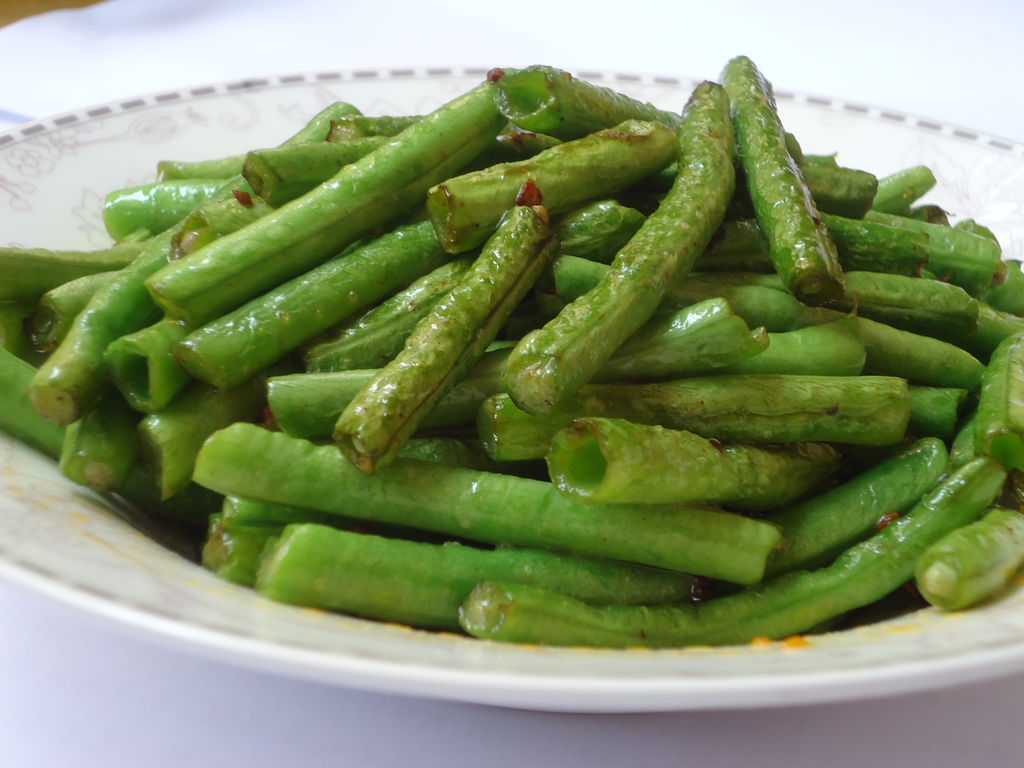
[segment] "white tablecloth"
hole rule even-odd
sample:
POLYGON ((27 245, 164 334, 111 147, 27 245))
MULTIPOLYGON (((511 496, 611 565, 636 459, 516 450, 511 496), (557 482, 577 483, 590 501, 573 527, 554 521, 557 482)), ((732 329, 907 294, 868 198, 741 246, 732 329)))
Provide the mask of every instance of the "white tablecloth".
MULTIPOLYGON (((564 67, 715 77, 729 56, 750 54, 780 88, 836 96, 932 117, 1016 140, 1024 139, 1024 95, 1018 80, 1024 69, 1024 10, 1012 0, 967 4, 942 0, 898 4, 875 0, 835 7, 822 1, 679 3, 636 0, 630 3, 497 3, 293 0, 272 4, 257 0, 113 0, 87 9, 44 14, 1 29, 0 126, 129 95, 253 75, 371 66, 550 63, 564 67)), ((341 765, 560 766, 606 765, 739 766, 998 766, 1020 764, 1017 729, 1024 725, 1018 694, 1024 676, 887 700, 764 711, 607 716, 552 715, 419 700, 322 686, 226 666, 160 644, 0 582, 0 765, 25 766, 341 765)))

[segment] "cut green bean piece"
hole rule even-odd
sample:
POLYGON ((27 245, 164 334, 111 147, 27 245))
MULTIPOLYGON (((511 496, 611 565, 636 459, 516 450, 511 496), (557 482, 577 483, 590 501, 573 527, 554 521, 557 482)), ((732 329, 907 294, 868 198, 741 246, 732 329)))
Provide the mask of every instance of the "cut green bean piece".
POLYGON ((281 285, 264 295, 253 299, 235 310, 191 332, 173 348, 173 354, 181 366, 194 377, 221 388, 235 387, 273 364, 285 355, 352 314, 386 297, 450 259, 441 249, 428 221, 397 229, 281 285))
POLYGON ((368 477, 350 464, 333 446, 317 447, 306 441, 237 423, 207 439, 198 457, 194 478, 200 484, 225 494, 242 494, 263 501, 319 509, 365 519, 425 529, 484 542, 560 549, 743 583, 755 583, 761 578, 766 558, 781 536, 774 526, 758 520, 697 507, 645 507, 626 505, 579 505, 563 497, 550 483, 411 460, 396 460, 385 473, 368 477))
POLYGON ((240 196, 222 200, 210 201, 195 210, 183 220, 172 240, 172 252, 169 257, 169 261, 175 261, 184 257, 219 238, 242 229, 274 210, 265 201, 248 197, 240 196))
POLYGON ((904 216, 910 212, 911 205, 935 186, 936 180, 931 170, 925 166, 913 166, 878 179, 878 189, 872 207, 875 211, 904 216))
POLYGON ((580 556, 526 548, 480 549, 452 542, 440 545, 347 532, 312 524, 289 526, 264 557, 256 583, 259 593, 278 601, 333 610, 425 628, 458 630, 458 606, 480 581, 493 578, 556 589, 592 604, 652 604, 689 601, 693 583, 690 577, 580 556))
MULTIPOLYGON (((318 438, 330 437, 338 419, 348 405, 378 373, 377 369, 319 373, 297 374, 272 377, 268 381, 268 401, 278 426, 290 435, 297 437, 318 438)), ((442 397, 420 424, 423 429, 472 425, 478 407, 485 398, 502 390, 501 373, 509 350, 488 351, 470 372, 442 397)))
POLYGON ((60 455, 64 437, 64 429, 36 414, 26 394, 35 371, 33 366, 7 350, 0 348, 0 430, 37 450, 55 458, 60 455))
MULTIPOLYGON (((244 153, 225 157, 199 161, 162 161, 157 164, 159 180, 172 179, 229 179, 241 175, 245 159, 244 153)), ((353 105, 342 102, 335 102, 320 112, 293 137, 292 142, 297 143, 320 142, 326 140, 331 129, 333 121, 343 119, 347 116, 360 115, 360 111, 353 105)))
POLYGON ((935 436, 947 442, 952 441, 956 433, 960 410, 968 394, 968 390, 960 388, 949 388, 910 386, 909 391, 911 406, 911 412, 908 428, 911 433, 919 437, 935 436))
POLYGON ((580 417, 609 417, 688 431, 726 442, 785 443, 814 441, 864 445, 893 445, 905 435, 910 406, 905 381, 893 377, 833 376, 746 375, 705 377, 652 384, 622 385, 587 385, 581 388, 562 409, 549 414, 531 415, 519 410, 505 393, 490 396, 481 405, 477 419, 478 433, 489 456, 498 461, 543 458, 555 434, 580 417))
POLYGON ((217 430, 239 421, 254 421, 260 418, 264 402, 264 381, 257 378, 231 390, 217 390, 197 384, 184 391, 168 405, 147 415, 138 426, 147 460, 158 479, 161 498, 166 499, 181 491, 190 481, 196 455, 204 440, 217 430))
POLYGON ((526 131, 510 126, 496 137, 495 142, 483 151, 467 170, 474 168, 484 168, 494 164, 520 161, 534 156, 561 143, 561 139, 534 132, 526 131))
POLYGON ((831 490, 770 516, 771 521, 783 527, 784 545, 774 551, 769 560, 767 572, 768 577, 799 569, 815 568, 826 565, 844 550, 877 531, 881 526, 907 511, 946 474, 949 463, 945 445, 937 438, 926 438, 831 490))
POLYGON ((77 278, 48 291, 41 296, 33 314, 26 322, 26 331, 34 348, 44 352, 52 351, 66 336, 76 317, 86 306, 93 295, 111 279, 113 273, 102 272, 77 278))
POLYGON ((271 206, 276 207, 297 198, 333 177, 342 168, 381 146, 386 140, 382 137, 369 137, 340 143, 326 142, 312 143, 252 151, 247 154, 242 172, 256 194, 271 206))
POLYGON ((680 122, 679 114, 666 112, 607 88, 599 87, 577 78, 567 72, 545 66, 532 66, 525 69, 509 72, 493 70, 493 78, 497 85, 496 100, 500 111, 513 123, 519 127, 564 139, 575 139, 630 119, 657 121, 674 130, 680 122))
POLYGON ((103 215, 105 228, 112 238, 119 240, 139 229, 145 229, 154 233, 159 233, 178 223, 196 207, 219 189, 223 182, 216 179, 210 180, 183 179, 170 181, 160 181, 149 184, 117 190, 108 194, 104 202, 103 215))
POLYGON ((77 420, 66 428, 60 458, 60 472, 73 481, 102 493, 113 491, 122 487, 139 454, 139 446, 136 430, 138 417, 116 392, 112 392, 97 401, 77 420))
POLYGON ((919 276, 921 269, 928 260, 928 234, 866 220, 823 214, 822 218, 835 245, 844 269, 889 273, 914 277, 919 276))
POLYGON ((225 580, 245 586, 253 586, 263 553, 271 542, 281 533, 280 528, 275 528, 235 525, 224 525, 221 514, 211 515, 206 539, 201 554, 201 562, 203 566, 225 580))
POLYGON ((169 160, 159 161, 157 165, 158 181, 202 179, 226 180, 241 174, 245 159, 245 154, 240 154, 202 161, 181 161, 169 160))
POLYGON ((978 306, 978 315, 976 327, 970 330, 951 333, 946 336, 947 339, 982 359, 987 359, 1004 339, 1024 332, 1024 318, 998 310, 980 300, 976 302, 978 306))
POLYGON ((637 424, 620 419, 582 418, 554 436, 546 458, 553 484, 571 499, 586 503, 640 503, 653 504, 712 503, 743 510, 763 511, 796 501, 824 481, 838 466, 838 455, 831 447, 820 443, 798 443, 781 449, 722 444, 685 431, 637 424))
POLYGON ((873 175, 865 171, 849 168, 812 165, 804 165, 801 169, 801 174, 811 194, 815 204, 820 212, 856 219, 861 218, 871 208, 878 186, 878 179, 873 175))
POLYGON ((543 328, 527 334, 514 349, 506 366, 505 385, 518 406, 531 413, 550 412, 582 385, 588 382, 620 345, 652 316, 669 287, 685 277, 721 222, 728 201, 732 196, 735 181, 732 159, 732 134, 727 113, 727 100, 720 86, 705 82, 696 88, 688 103, 678 133, 679 146, 684 148, 684 161, 671 191, 607 269, 597 286, 566 307, 543 328))
POLYGON ((611 262, 616 254, 640 228, 646 218, 640 211, 610 200, 605 200, 589 204, 558 217, 555 222, 555 230, 561 245, 561 253, 607 264, 611 262))
POLYGON ((401 352, 351 401, 337 422, 333 435, 345 455, 364 472, 371 474, 391 461, 439 399, 476 364, 516 306, 550 262, 557 247, 545 209, 519 206, 513 208, 467 272, 418 324, 401 352))
POLYGON ((111 272, 127 265, 140 253, 142 246, 136 243, 128 243, 97 251, 58 251, 43 249, 0 248, 0 302, 36 301, 43 294, 77 278, 98 273, 111 272))
POLYGON ((843 554, 831 566, 816 571, 785 574, 757 588, 693 606, 588 606, 567 596, 526 585, 487 583, 478 586, 460 608, 460 624, 472 636, 509 642, 618 647, 647 646, 720 645, 746 643, 758 637, 778 639, 809 630, 834 617, 881 599, 912 577, 916 560, 929 546, 944 535, 974 520, 997 496, 1006 474, 995 464, 981 458, 964 467, 927 494, 907 515, 843 554))
POLYGON ((855 317, 841 317, 833 321, 788 332, 768 334, 768 347, 763 352, 721 369, 719 373, 740 374, 786 374, 832 376, 858 376, 865 365, 866 353, 860 338, 859 325, 855 317))
POLYGON ((1003 284, 982 294, 980 298, 989 305, 998 310, 1020 316, 1024 315, 1024 274, 1021 261, 1006 261, 1005 263, 1007 270, 1006 278, 1003 284))
POLYGON ((976 432, 975 423, 976 413, 972 412, 961 423, 950 447, 950 465, 955 468, 959 467, 978 456, 976 448, 976 432))
POLYGON ((171 402, 190 380, 189 375, 180 367, 171 354, 172 347, 190 332, 183 324, 169 320, 161 320, 154 324, 134 333, 121 337, 110 344, 104 353, 111 379, 131 407, 146 413, 162 408, 171 402))
POLYGON ((0 303, 0 348, 12 353, 19 357, 26 357, 31 351, 28 338, 25 332, 25 322, 32 312, 33 306, 29 303, 17 302, 19 303, 0 303))
POLYGON ((911 208, 907 215, 910 218, 920 220, 931 224, 935 224, 945 226, 950 226, 949 212, 937 205, 922 205, 911 208))
POLYGON ((990 510, 983 518, 948 534, 929 548, 918 561, 915 571, 916 584, 923 597, 931 604, 948 611, 965 609, 993 595, 1006 586, 1024 562, 1024 515, 1015 510, 996 507, 990 510))
POLYGON ((305 350, 304 356, 307 368, 310 372, 327 372, 381 367, 401 352, 406 340, 416 325, 453 286, 472 264, 472 259, 464 258, 443 264, 424 276, 414 281, 406 288, 344 326, 333 338, 319 341, 305 350))
POLYGON ((764 353, 769 344, 767 334, 760 328, 752 332, 745 322, 733 313, 726 301, 719 299, 701 302, 666 316, 653 319, 625 341, 595 375, 593 381, 627 381, 641 379, 669 379, 710 372, 751 359, 764 353))
POLYGON ((872 211, 865 215, 866 220, 928 234, 928 269, 943 279, 961 287, 973 296, 978 296, 1001 284, 1005 278, 1006 268, 1001 259, 1001 249, 999 244, 988 238, 960 229, 930 223, 906 217, 872 211))
POLYGON ((828 303, 842 296, 844 283, 837 253, 799 170, 786 149, 783 130, 777 114, 770 85, 748 57, 737 57, 728 63, 723 73, 723 83, 729 96, 740 160, 746 174, 747 186, 759 223, 769 242, 772 261, 790 291, 802 301, 814 304, 828 303))
POLYGON ((977 450, 980 454, 992 457, 1008 468, 1024 470, 1024 334, 1019 334, 1003 341, 994 352, 983 376, 976 418, 976 430, 977 450))
POLYGON ((165 267, 146 282, 155 300, 171 316, 199 326, 283 282, 312 268, 361 237, 395 222, 421 204, 424 192, 475 157, 495 136, 504 123, 494 107, 492 87, 486 84, 464 94, 403 131, 399 137, 344 168, 338 174, 312 192, 277 209, 242 230, 231 233, 165 267))
POLYGON ((355 114, 338 117, 331 121, 330 130, 326 137, 327 142, 346 142, 371 137, 393 137, 423 119, 422 115, 406 116, 367 116, 355 114))
POLYGON ((943 282, 882 273, 855 271, 846 274, 847 296, 834 304, 838 309, 856 310, 858 314, 911 332, 943 338, 968 333, 978 326, 979 304, 960 287, 943 282))
POLYGON ((680 150, 672 131, 661 124, 637 121, 627 121, 621 124, 551 148, 528 160, 497 165, 451 178, 431 188, 427 195, 427 207, 441 243, 448 252, 459 253, 481 245, 493 232, 504 212, 516 204, 525 185, 538 191, 544 206, 554 213, 593 199, 613 195, 673 161, 680 150))

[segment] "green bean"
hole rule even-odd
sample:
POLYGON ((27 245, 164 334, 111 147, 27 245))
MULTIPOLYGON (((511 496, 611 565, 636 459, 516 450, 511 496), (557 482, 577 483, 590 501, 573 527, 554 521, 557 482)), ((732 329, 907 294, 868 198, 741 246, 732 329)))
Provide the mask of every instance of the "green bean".
POLYGON ((938 205, 929 205, 913 206, 906 215, 910 218, 920 220, 931 224, 935 224, 945 226, 950 226, 949 213, 938 205))
POLYGON ((406 215, 420 203, 424 192, 475 157, 499 131, 503 123, 495 108, 491 86, 485 84, 452 101, 405 130, 398 138, 341 170, 336 176, 310 193, 279 208, 243 229, 229 234, 167 266, 146 280, 153 297, 168 315, 198 326, 288 279, 305 272, 359 238, 406 215))
POLYGON ((33 313, 26 321, 26 331, 34 348, 44 352, 50 352, 64 339, 78 314, 84 309, 93 295, 112 278, 112 272, 102 272, 76 278, 48 291, 41 296, 33 313))
POLYGON ((954 332, 945 338, 982 359, 987 359, 1003 340, 1011 336, 1024 332, 1024 319, 1016 315, 998 310, 981 300, 977 301, 978 315, 976 328, 966 331, 954 332))
POLYGON ((861 341, 858 320, 851 316, 844 316, 829 322, 788 332, 768 334, 769 343, 767 348, 761 353, 720 369, 719 373, 742 374, 785 374, 835 376, 858 376, 865 365, 866 353, 861 341))
POLYGON ((555 409, 567 396, 591 379, 621 343, 651 318, 668 287, 686 275, 720 223, 733 189, 732 140, 724 91, 710 82, 697 86, 685 110, 678 137, 686 152, 675 184, 658 208, 617 256, 596 287, 568 306, 543 328, 527 334, 513 351, 506 366, 505 385, 518 406, 529 412, 539 413, 555 409))
POLYGON ((828 564, 844 550, 862 540, 909 509, 946 474, 949 461, 945 445, 937 438, 925 438, 831 490, 770 516, 770 520, 781 527, 784 535, 784 545, 772 552, 765 575, 769 577, 799 569, 817 568, 828 564))
MULTIPOLYGON (((203 161, 161 161, 158 165, 158 178, 162 180, 180 178, 205 179, 228 179, 241 175, 245 158, 244 154, 203 161)), ((342 102, 335 102, 320 112, 291 139, 295 143, 320 142, 326 140, 335 120, 340 120, 352 115, 359 115, 360 111, 352 105, 342 102)))
POLYGON ((386 473, 368 477, 354 467, 332 446, 316 447, 307 441, 238 423, 209 437, 197 459, 194 480, 216 491, 280 504, 300 506, 440 532, 484 542, 549 547, 744 583, 759 581, 769 551, 780 541, 776 527, 757 520, 696 507, 644 507, 624 505, 579 505, 563 497, 549 483, 412 460, 395 460, 386 473))
POLYGON ((423 115, 405 116, 365 116, 358 114, 352 114, 339 117, 331 121, 330 130, 326 137, 327 142, 346 142, 371 137, 394 137, 411 126, 423 120, 423 115))
MULTIPOLYGON (((65 339, 38 371, 29 392, 30 399, 38 413, 62 425, 74 421, 89 403, 97 397, 105 384, 106 364, 103 356, 107 346, 119 337, 133 332, 158 319, 159 312, 146 288, 145 280, 165 265, 173 252, 172 239, 175 233, 167 230, 148 241, 140 254, 130 265, 117 272, 90 300, 88 305, 76 318, 65 339)), ((313 118, 308 125, 297 134, 294 140, 304 140, 324 129, 324 121, 339 110, 351 110, 348 105, 338 104, 327 108, 313 118)), ((239 180, 233 179, 227 181, 214 198, 228 197, 239 180)))
POLYGON ((546 212, 542 207, 515 206, 466 273, 417 325, 403 348, 348 405, 339 418, 333 434, 343 453, 367 475, 390 462, 437 402, 478 361, 512 311, 550 261, 557 247, 546 212))
POLYGON ((217 191, 223 182, 217 179, 210 180, 181 179, 170 181, 161 181, 134 187, 116 190, 109 193, 105 199, 103 210, 104 225, 111 237, 118 240, 139 229, 145 229, 153 233, 159 233, 175 225, 201 203, 217 191))
POLYGON ((33 308, 30 303, 18 302, 16 303, 0 303, 0 347, 20 357, 24 357, 31 352, 29 341, 24 329, 25 323, 33 308))
POLYGON ((923 597, 931 604, 948 611, 962 610, 986 599, 1005 587, 1024 562, 1024 516, 1019 511, 996 507, 987 512, 983 518, 948 534, 930 547, 919 559, 915 570, 916 584, 923 597))
POLYGON ((769 242, 772 261, 790 291, 802 301, 815 304, 827 303, 843 295, 843 276, 836 252, 798 169, 786 150, 782 127, 776 112, 770 85, 747 57, 738 57, 728 63, 723 73, 723 83, 729 96, 740 160, 746 173, 747 185, 759 223, 769 242))
POLYGON ((254 421, 260 418, 265 400, 263 379, 256 378, 232 389, 215 389, 196 384, 182 392, 167 405, 146 415, 138 428, 147 460, 158 480, 162 500, 167 499, 182 490, 190 481, 196 455, 204 440, 217 430, 239 421, 254 421))
POLYGON ((978 326, 979 304, 960 287, 937 281, 880 273, 857 271, 846 273, 847 292, 845 297, 834 304, 839 309, 856 310, 859 315, 908 331, 945 339, 972 331, 978 326))
POLYGON ((641 212, 611 200, 606 200, 588 204, 559 216, 555 222, 555 231, 561 245, 561 253, 607 264, 611 262, 617 252, 622 249, 644 222, 645 218, 641 212))
POLYGON ((230 526, 225 525, 220 514, 210 516, 207 537, 201 552, 201 562, 203 566, 225 580, 245 586, 253 586, 261 558, 271 541, 281 533, 280 528, 270 528, 238 525, 230 526))
POLYGON ((718 299, 698 303, 674 313, 653 319, 622 343, 611 357, 595 374, 593 381, 616 381, 669 379, 714 371, 750 360, 764 353, 769 344, 767 334, 760 328, 752 332, 745 322, 734 314, 726 302, 718 299))
POLYGON ((377 368, 394 358, 402 349, 408 336, 416 325, 451 288, 471 265, 472 259, 464 258, 445 263, 413 282, 406 288, 354 320, 344 324, 340 331, 332 333, 332 338, 321 340, 306 349, 304 355, 307 371, 322 372, 377 368))
POLYGON ((0 302, 36 301, 43 294, 71 280, 87 275, 111 272, 127 265, 139 254, 142 246, 136 242, 96 251, 57 251, 45 249, 0 248, 0 302))
POLYGON ((921 268, 928 260, 928 235, 924 233, 890 226, 873 221, 823 214, 822 218, 835 245, 842 265, 844 269, 890 273, 914 277, 919 276, 921 268))
POLYGON ((172 357, 171 348, 188 334, 189 330, 182 323, 164 319, 143 329, 117 339, 108 346, 104 354, 111 379, 131 407, 146 413, 160 409, 169 404, 191 379, 172 357))
POLYGON ((925 166, 914 166, 894 173, 879 179, 877 192, 872 207, 875 211, 904 216, 909 213, 911 204, 921 197, 936 185, 936 180, 931 170, 925 166))
POLYGON ((278 361, 285 355, 352 314, 384 298, 447 261, 450 257, 442 251, 428 221, 403 227, 373 240, 340 258, 329 261, 191 332, 175 345, 173 353, 179 364, 192 376, 221 388, 236 386, 278 361))
POLYGON ((65 476, 78 484, 87 486, 99 492, 109 492, 122 487, 139 454, 139 443, 136 434, 137 416, 116 392, 111 392, 98 400, 65 430, 64 440, 60 455, 60 469, 65 476))
POLYGON ((997 286, 1005 279, 1006 269, 1001 260, 1001 250, 998 243, 968 231, 875 211, 871 211, 865 216, 866 220, 928 234, 928 269, 973 295, 977 296, 997 286))
POLYGON ((865 445, 891 445, 899 442, 905 434, 910 405, 905 382, 892 377, 757 375, 715 376, 652 384, 618 385, 584 385, 563 408, 549 414, 529 415, 516 407, 506 393, 493 395, 482 402, 477 418, 478 433, 488 454, 497 461, 543 458, 556 432, 582 417, 608 417, 683 430, 727 442, 785 443, 815 441, 865 445))
POLYGON ((536 155, 561 143, 557 138, 534 132, 522 130, 511 125, 497 136, 495 142, 487 148, 483 152, 471 165, 469 169, 476 168, 482 168, 499 163, 516 162, 536 155))
POLYGON ((184 218, 172 239, 172 252, 169 256, 169 261, 175 261, 184 257, 219 238, 243 228, 269 213, 273 210, 270 205, 259 199, 247 198, 241 195, 222 200, 209 201, 184 218))
POLYGON ((1003 284, 985 292, 979 297, 986 303, 998 310, 1020 316, 1024 314, 1024 275, 1020 261, 1006 261, 1005 264, 1007 268, 1007 275, 1003 284))
POLYGON ((245 154, 239 154, 202 161, 181 161, 169 160, 159 161, 157 165, 157 181, 200 179, 210 179, 225 180, 241 174, 245 159, 245 154))
POLYGON ((459 253, 480 245, 492 234, 503 213, 517 202, 525 185, 538 189, 545 205, 553 214, 587 201, 615 194, 669 163, 677 156, 679 148, 671 130, 660 124, 633 120, 589 135, 580 139, 555 146, 527 160, 502 164, 450 178, 432 187, 427 194, 427 208, 442 245, 448 252, 459 253))
POLYGON ((584 503, 637 503, 656 504, 711 503, 742 510, 762 511, 790 503, 820 485, 838 466, 838 455, 831 447, 820 443, 799 443, 780 448, 725 445, 685 431, 637 424, 621 419, 581 418, 554 435, 546 458, 553 484, 568 497, 584 503))
POLYGON ((371 137, 339 143, 327 142, 312 143, 251 151, 246 156, 242 172, 256 194, 274 208, 305 194, 320 184, 329 180, 342 168, 381 146, 385 141, 385 137, 371 137))
POLYGON ((866 352, 865 370, 871 373, 901 377, 918 384, 942 387, 958 387, 974 390, 980 385, 985 366, 967 352, 951 344, 926 336, 900 330, 866 318, 858 318, 860 333, 866 352))
POLYGON ((856 219, 861 218, 871 207, 877 191, 878 179, 870 173, 858 169, 812 165, 803 165, 801 169, 801 174, 818 210, 825 213, 856 219))
POLYGON ((1024 469, 1024 334, 1018 334, 1003 341, 994 352, 983 376, 976 418, 976 440, 977 450, 980 454, 994 458, 1009 469, 1024 469))
POLYGON ((855 608, 873 603, 899 587, 913 575, 915 561, 935 540, 976 518, 998 494, 1006 473, 991 462, 979 458, 934 488, 906 515, 866 541, 851 548, 826 569, 783 575, 757 588, 691 606, 618 606, 592 607, 560 594, 525 585, 486 583, 478 586, 460 607, 460 624, 472 636, 502 641, 568 645, 595 645, 613 647, 647 646, 718 645, 748 642, 757 637, 776 639, 807 630, 855 608))
POLYGON ((256 584, 259 593, 278 601, 335 610, 387 621, 400 622, 420 627, 458 630, 458 606, 480 580, 495 578, 553 588, 593 604, 652 604, 689 601, 693 585, 691 577, 569 554, 522 548, 480 549, 452 542, 440 545, 347 532, 313 524, 290 525, 263 558, 256 584))
MULTIPOLYGON (((873 222, 822 213, 821 217, 836 247, 840 263, 844 270, 857 270, 917 276, 927 259, 928 235, 873 222)), ((703 270, 773 272, 774 268, 768 250, 768 245, 755 220, 743 219, 722 224, 721 235, 698 261, 697 268, 703 270)))
POLYGON ((949 443, 953 440, 957 430, 957 424, 960 410, 968 394, 968 390, 960 388, 947 388, 912 386, 909 389, 911 408, 908 428, 911 433, 919 437, 935 436, 949 443))
POLYGON ((35 373, 35 368, 6 349, 0 348, 0 430, 39 451, 55 458, 60 455, 64 437, 64 429, 37 415, 34 411, 26 394, 29 385, 35 373))
POLYGON ((659 122, 674 130, 679 124, 679 115, 659 110, 650 104, 637 101, 611 89, 596 86, 574 77, 570 73, 545 66, 533 66, 521 70, 509 72, 493 70, 490 79, 497 83, 496 100, 500 111, 512 122, 519 127, 564 139, 574 139, 616 125, 624 120, 635 119, 659 122))
POLYGON ((961 466, 977 456, 976 445, 976 430, 975 423, 976 413, 972 412, 960 424, 951 444, 950 451, 950 465, 955 468, 961 466))

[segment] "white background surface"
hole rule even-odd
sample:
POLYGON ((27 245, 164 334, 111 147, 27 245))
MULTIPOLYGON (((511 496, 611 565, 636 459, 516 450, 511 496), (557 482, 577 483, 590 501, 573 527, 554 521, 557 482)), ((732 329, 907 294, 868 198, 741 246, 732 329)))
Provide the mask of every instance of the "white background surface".
MULTIPOLYGON (((687 2, 573 3, 360 2, 227 0, 113 0, 88 9, 50 13, 0 29, 0 110, 35 118, 133 94, 248 76, 354 67, 422 65, 520 65, 543 62, 571 69, 588 68, 714 78, 731 55, 749 53, 779 88, 835 96, 928 116, 1008 138, 1024 141, 1024 45, 1024 6, 1015 2, 886 2, 868 0, 836 9, 824 2, 687 2)), ((22 766, 345 765, 545 766, 665 765, 782 767, 891 765, 935 767, 1017 765, 1024 712, 1018 698, 1024 675, 971 686, 880 701, 763 711, 606 716, 551 715, 417 700, 320 686, 237 669, 169 649, 0 582, 0 766, 22 766)))

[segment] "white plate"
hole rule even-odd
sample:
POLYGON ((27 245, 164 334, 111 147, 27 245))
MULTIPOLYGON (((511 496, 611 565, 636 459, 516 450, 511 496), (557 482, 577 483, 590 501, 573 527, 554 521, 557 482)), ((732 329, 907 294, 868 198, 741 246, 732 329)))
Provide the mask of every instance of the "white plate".
MULTIPOLYGON (((930 611, 850 631, 809 638, 806 645, 771 643, 766 645, 668 651, 610 651, 508 646, 274 604, 217 578, 147 538, 61 477, 52 462, 0 435, 0 574, 78 607, 114 619, 175 646, 265 670, 366 689, 547 710, 610 712, 752 707, 862 698, 954 684, 1024 669, 1024 591, 1018 590, 978 610, 949 615, 930 611)), ((155 94, 46 119, 0 135, 0 243, 55 247, 96 247, 108 243, 99 214, 105 191, 152 180, 157 159, 203 159, 277 143, 332 100, 349 100, 369 114, 426 112, 482 79, 483 69, 335 71, 261 79, 155 94)), ((960 217, 972 216, 993 227, 1010 255, 1018 255, 1024 242, 1024 145, 911 116, 859 105, 778 91, 783 119, 809 152, 839 151, 842 163, 881 174, 923 162, 936 170, 940 185, 929 197, 960 217)), ((694 83, 689 80, 593 72, 577 74, 671 109, 680 109, 694 83)))

